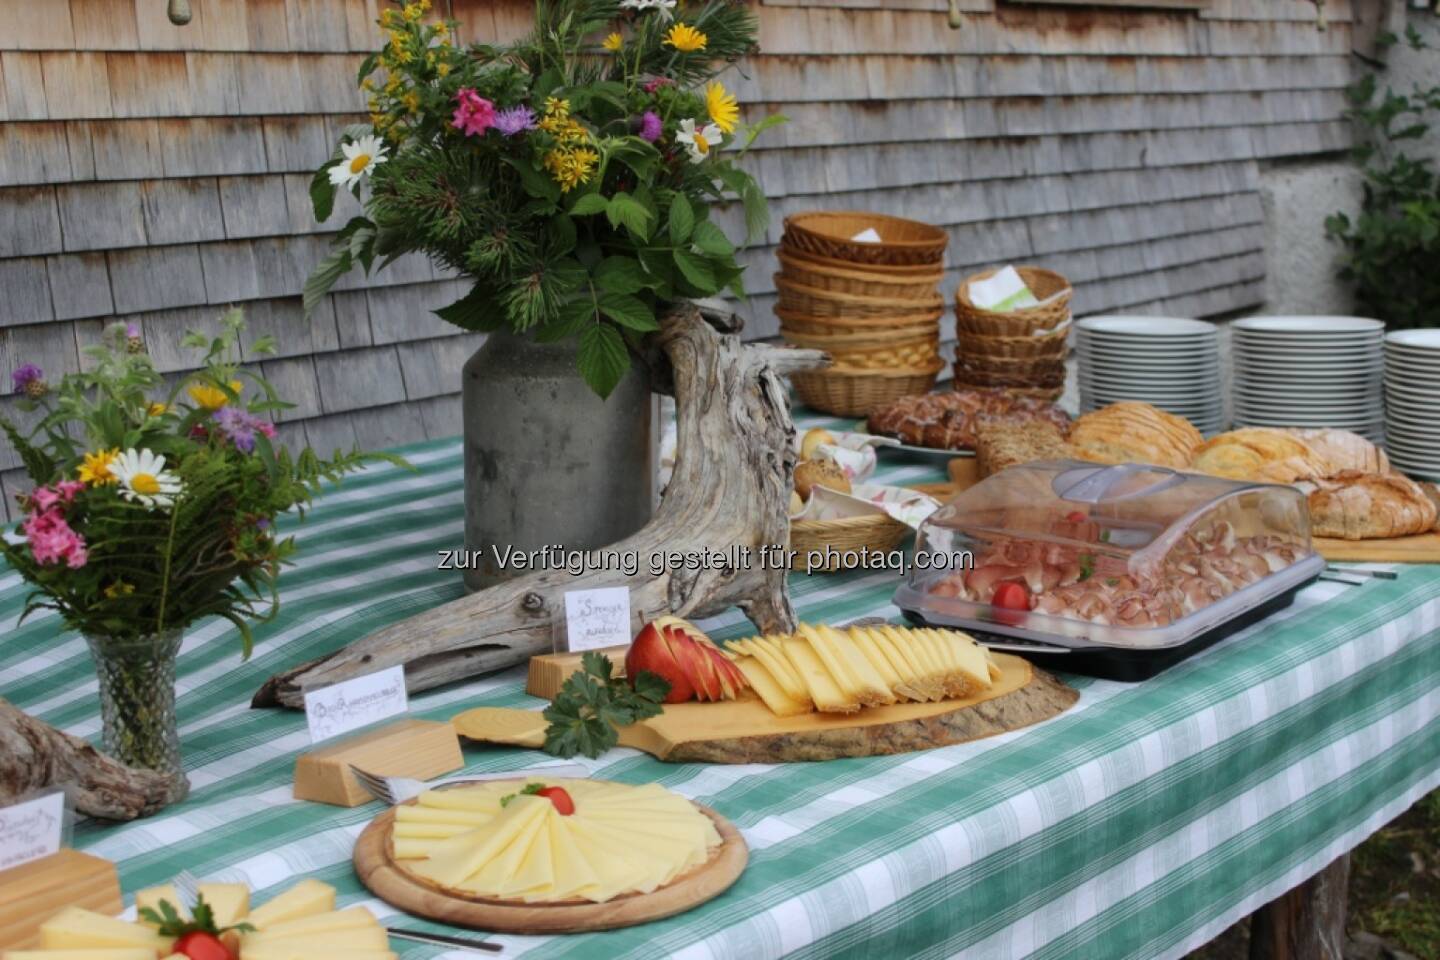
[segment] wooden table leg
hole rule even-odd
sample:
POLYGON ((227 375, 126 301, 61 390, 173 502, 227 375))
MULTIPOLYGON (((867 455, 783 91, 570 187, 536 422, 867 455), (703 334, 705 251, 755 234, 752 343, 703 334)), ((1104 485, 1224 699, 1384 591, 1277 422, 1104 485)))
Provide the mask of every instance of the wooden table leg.
POLYGON ((1336 860, 1315 876, 1252 913, 1249 960, 1342 960, 1346 925, 1350 859, 1348 854, 1336 860))

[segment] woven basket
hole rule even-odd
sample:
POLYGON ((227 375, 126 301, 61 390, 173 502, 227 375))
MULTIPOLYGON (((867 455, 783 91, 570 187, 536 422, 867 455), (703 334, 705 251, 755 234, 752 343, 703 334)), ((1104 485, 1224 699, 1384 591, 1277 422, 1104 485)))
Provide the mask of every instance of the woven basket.
POLYGON ((969 300, 969 287, 972 282, 987 279, 999 271, 993 269, 972 276, 961 282, 956 293, 957 331, 974 335, 1000 337, 1023 337, 1054 330, 1070 319, 1070 302, 1072 294, 1069 282, 1060 274, 1039 268, 1022 266, 1015 268, 1036 298, 1043 301, 1064 291, 1052 301, 1041 306, 1005 312, 995 312, 978 308, 969 300))
POLYGON ((1015 359, 1031 357, 1036 358, 1062 358, 1067 355, 1069 346, 1068 339, 1069 327, 1046 336, 1033 337, 998 337, 982 336, 961 332, 957 333, 957 355, 968 358, 996 358, 1015 359))
POLYGON ((776 274, 774 278, 779 296, 778 304, 788 310, 818 316, 829 316, 845 318, 887 317, 938 310, 943 313, 945 300, 937 293, 926 299, 905 299, 889 297, 869 297, 830 291, 801 284, 781 274, 776 274))
POLYGON ((977 370, 958 360, 954 365, 954 375, 956 380, 976 387, 1063 388, 1065 380, 1065 372, 1063 365, 1057 370, 1033 373, 1018 373, 977 370))
POLYGON ((835 259, 801 249, 783 237, 777 251, 793 262, 835 270, 858 271, 906 281, 928 279, 939 273, 943 279, 943 264, 917 264, 913 265, 895 264, 856 263, 852 261, 835 259))
POLYGON ((789 217, 784 220, 786 242, 795 247, 821 256, 854 263, 911 265, 941 264, 949 236, 938 227, 916 221, 861 211, 818 211, 789 217), (857 242, 850 238, 871 228, 882 238, 880 243, 857 242))
POLYGON ((952 388, 957 391, 972 390, 988 390, 999 389, 1008 395, 1032 398, 1051 403, 1058 401, 1063 395, 1063 387, 1012 387, 996 388, 991 386, 966 382, 961 380, 958 374, 952 382, 952 388))
POLYGON ((857 372, 827 370, 792 374, 791 378, 797 394, 808 407, 837 416, 866 416, 874 409, 905 396, 930 392, 944 363, 942 359, 929 368, 857 372))
POLYGON ((969 373, 978 373, 1019 377, 1051 377, 1064 374, 1066 360, 1063 356, 1051 358, 1045 357, 1013 358, 977 358, 964 354, 956 354, 957 367, 965 370, 969 373))
POLYGON ((932 367, 939 358, 939 334, 904 340, 884 340, 876 342, 842 345, 822 336, 818 338, 786 333, 785 341, 800 347, 825 350, 833 360, 832 370, 886 370, 932 367))
POLYGON ((880 514, 827 520, 797 520, 790 523, 790 550, 796 551, 798 570, 806 571, 805 560, 810 551, 817 551, 822 562, 808 568, 810 572, 834 572, 859 566, 859 556, 844 556, 847 551, 869 550, 887 552, 897 547, 911 531, 910 527, 887 515, 880 514))
POLYGON ((818 348, 866 346, 925 337, 938 339, 940 331, 939 321, 923 319, 917 322, 903 324, 867 327, 838 326, 821 320, 811 322, 789 321, 782 322, 780 329, 782 335, 816 341, 824 341, 826 345, 818 348))
POLYGON ((781 320, 781 329, 805 329, 812 333, 822 332, 821 327, 837 333, 848 332, 875 331, 916 326, 922 324, 938 324, 944 308, 934 310, 930 312, 876 317, 851 317, 817 316, 803 312, 790 310, 776 305, 773 312, 781 320))
POLYGON ((940 269, 912 278, 891 276, 886 274, 825 265, 805 260, 788 253, 782 248, 776 253, 782 266, 781 275, 801 285, 826 292, 895 300, 916 300, 931 301, 937 296, 937 288, 944 275, 940 269))

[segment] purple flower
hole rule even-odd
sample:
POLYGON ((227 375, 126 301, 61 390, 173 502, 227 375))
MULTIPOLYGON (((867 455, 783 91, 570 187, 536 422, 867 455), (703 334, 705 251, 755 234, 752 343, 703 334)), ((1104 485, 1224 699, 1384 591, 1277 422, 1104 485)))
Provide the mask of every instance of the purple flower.
POLYGON ((534 128, 536 124, 536 116, 533 110, 527 106, 521 105, 504 109, 498 112, 495 117, 494 126, 502 135, 509 137, 534 128))
POLYGON ((263 531, 268 529, 270 525, 269 519, 265 517, 258 517, 255 521, 256 528, 263 531))
POLYGON ((641 118, 640 135, 645 141, 653 143, 660 139, 663 129, 661 118, 653 111, 646 111, 641 118))
POLYGON ((262 419, 238 407, 228 406, 215 412, 212 417, 220 431, 229 439, 236 449, 248 454, 254 451, 256 432, 261 430, 262 419))
POLYGON ((12 378, 13 390, 18 393, 22 392, 32 396, 39 396, 45 392, 44 375, 43 370, 35 364, 27 363, 12 371, 12 378))
POLYGON ((127 338, 133 339, 137 339, 141 337, 141 331, 139 325, 133 322, 127 322, 125 330, 127 338))

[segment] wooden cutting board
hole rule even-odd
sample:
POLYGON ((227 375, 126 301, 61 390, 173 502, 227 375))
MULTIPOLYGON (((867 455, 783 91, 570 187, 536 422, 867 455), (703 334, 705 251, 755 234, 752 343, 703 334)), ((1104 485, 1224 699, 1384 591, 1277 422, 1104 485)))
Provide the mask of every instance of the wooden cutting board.
MULTIPOLYGON (((620 730, 620 745, 643 750, 666 762, 747 763, 780 763, 895 754, 970 741, 1024 727, 1058 715, 1077 701, 1079 693, 1020 657, 998 653, 994 657, 1004 672, 987 693, 973 698, 863 709, 853 714, 811 713, 779 718, 757 699, 704 703, 695 702, 666 705, 661 715, 620 730)), ((451 719, 460 735, 476 741, 540 747, 546 723, 538 712, 499 708, 476 708, 451 719)))
POLYGON ((713 820, 723 841, 705 862, 651 893, 622 895, 602 904, 578 899, 542 905, 485 898, 439 887, 401 867, 393 857, 392 830, 395 816, 393 808, 380 815, 360 834, 352 860, 358 877, 373 894, 405 912, 447 924, 486 931, 526 935, 543 935, 588 932, 636 925, 681 913, 720 895, 738 879, 748 862, 748 845, 732 823, 712 809, 696 803, 698 809, 713 820))

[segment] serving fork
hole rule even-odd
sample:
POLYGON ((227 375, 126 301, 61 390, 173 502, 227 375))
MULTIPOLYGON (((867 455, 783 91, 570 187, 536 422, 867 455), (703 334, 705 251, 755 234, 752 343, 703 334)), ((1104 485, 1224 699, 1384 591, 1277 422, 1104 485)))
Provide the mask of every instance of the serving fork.
POLYGON ((353 765, 348 766, 364 789, 377 799, 392 806, 404 803, 435 787, 452 784, 514 779, 532 779, 548 777, 572 779, 584 779, 589 777, 588 768, 577 764, 557 764, 519 770, 466 775, 427 782, 411 778, 382 776, 365 771, 353 765))

